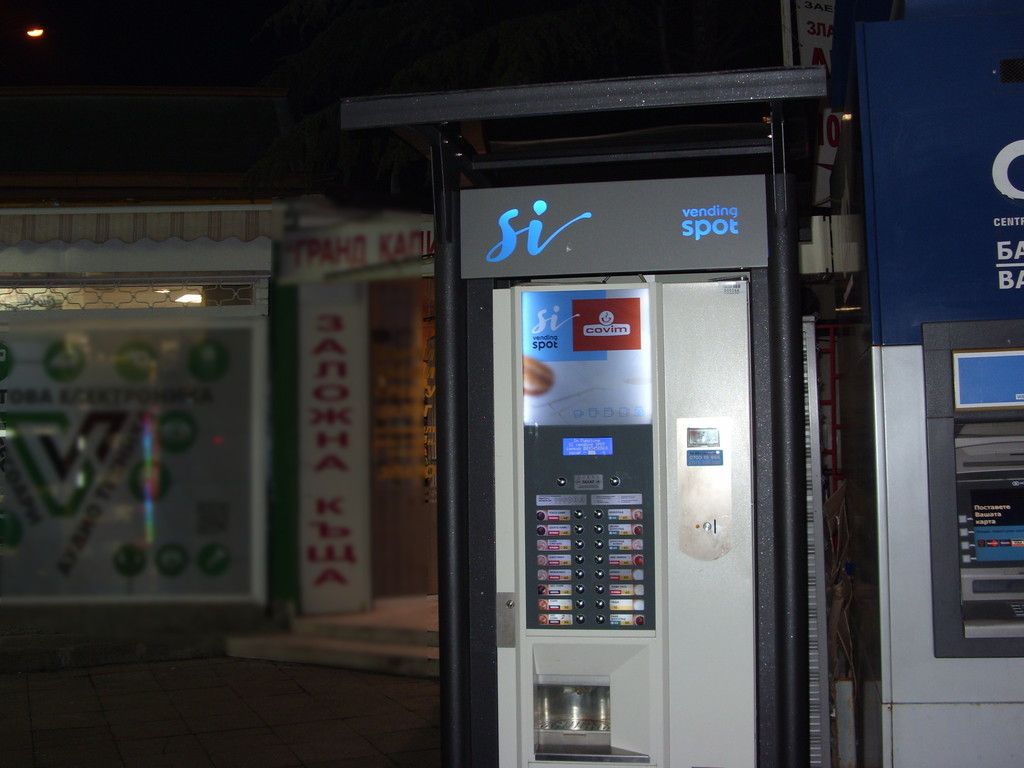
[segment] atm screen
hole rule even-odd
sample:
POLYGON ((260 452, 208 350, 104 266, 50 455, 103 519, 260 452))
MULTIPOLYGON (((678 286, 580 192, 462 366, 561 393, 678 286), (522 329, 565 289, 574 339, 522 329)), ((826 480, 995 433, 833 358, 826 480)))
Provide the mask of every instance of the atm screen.
POLYGON ((956 411, 997 408, 1024 408, 1024 393, 1021 383, 1024 379, 1024 349, 1000 349, 976 351, 953 351, 954 395, 956 411))
POLYGON ((977 561, 991 563, 1013 561, 1024 561, 1024 486, 1004 488, 976 488, 970 490, 970 512, 974 522, 975 556, 977 561))

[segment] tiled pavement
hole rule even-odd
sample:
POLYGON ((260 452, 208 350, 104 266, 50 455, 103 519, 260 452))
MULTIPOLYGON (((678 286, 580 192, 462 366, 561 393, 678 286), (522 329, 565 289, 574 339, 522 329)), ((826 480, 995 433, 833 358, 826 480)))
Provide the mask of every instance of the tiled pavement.
POLYGON ((284 768, 294 766, 329 768, 440 767, 439 732, 439 693, 437 680, 399 677, 317 666, 228 658, 208 659, 139 663, 45 672, 0 675, 0 764, 5 768, 284 768))

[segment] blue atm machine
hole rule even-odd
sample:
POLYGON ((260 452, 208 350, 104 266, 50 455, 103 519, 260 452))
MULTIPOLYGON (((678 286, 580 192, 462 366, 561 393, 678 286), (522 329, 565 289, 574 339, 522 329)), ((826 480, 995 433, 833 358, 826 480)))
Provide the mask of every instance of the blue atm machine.
MULTIPOLYGON (((906 2, 903 20, 861 24, 856 28, 857 114, 863 158, 865 256, 868 282, 870 345, 849 357, 846 403, 864 402, 864 407, 843 413, 851 464, 856 433, 875 436, 863 444, 866 465, 851 487, 874 474, 875 498, 851 494, 851 515, 867 530, 872 517, 878 531, 858 557, 859 623, 865 632, 858 677, 868 726, 861 738, 862 765, 905 768, 1021 765, 1024 761, 1024 518, 1024 18, 1018 4, 906 2)), ((858 245, 850 239, 839 246, 855 254, 858 245)))

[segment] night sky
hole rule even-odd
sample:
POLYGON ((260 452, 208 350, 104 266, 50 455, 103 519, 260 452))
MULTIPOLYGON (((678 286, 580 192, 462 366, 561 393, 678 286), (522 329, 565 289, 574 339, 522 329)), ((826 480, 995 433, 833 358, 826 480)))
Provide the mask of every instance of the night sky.
POLYGON ((0 64, 3 74, 0 86, 257 86, 272 68, 278 55, 269 42, 253 43, 252 38, 268 18, 284 4, 284 0, 167 0, 158 3, 141 0, 5 0, 0 28, 0 64), (25 40, 23 30, 32 23, 48 30, 42 41, 25 40))

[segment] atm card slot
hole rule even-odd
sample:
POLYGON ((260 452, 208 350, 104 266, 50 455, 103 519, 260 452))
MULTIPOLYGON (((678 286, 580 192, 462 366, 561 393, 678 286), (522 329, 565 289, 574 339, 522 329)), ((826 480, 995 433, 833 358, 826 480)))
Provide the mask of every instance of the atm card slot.
POLYGON ((1013 593, 1024 592, 1024 579, 986 579, 972 581, 972 592, 976 594, 1009 593, 1013 593))

